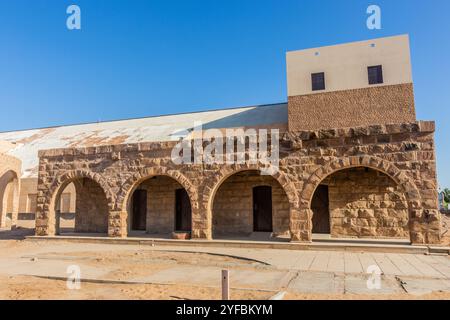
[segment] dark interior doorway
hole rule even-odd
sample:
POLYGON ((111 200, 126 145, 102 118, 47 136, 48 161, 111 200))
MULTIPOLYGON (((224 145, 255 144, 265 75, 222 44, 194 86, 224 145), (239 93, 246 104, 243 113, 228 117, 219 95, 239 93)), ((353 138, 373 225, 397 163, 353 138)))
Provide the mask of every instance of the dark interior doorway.
POLYGON ((147 190, 136 190, 133 194, 133 200, 132 198, 133 207, 132 214, 133 212, 132 221, 132 230, 146 230, 147 203, 147 190))
POLYGON ((318 234, 330 234, 330 221, 329 204, 329 200, 328 185, 319 185, 314 194, 311 205, 311 208, 313 212, 313 216, 312 220, 313 228, 312 232, 318 234))
POLYGON ((191 232, 191 222, 192 218, 191 207, 189 196, 185 189, 176 189, 176 214, 175 231, 191 232))
POLYGON ((253 208, 254 230, 256 232, 273 232, 272 217, 272 188, 269 186, 259 186, 254 188, 253 189, 253 208))

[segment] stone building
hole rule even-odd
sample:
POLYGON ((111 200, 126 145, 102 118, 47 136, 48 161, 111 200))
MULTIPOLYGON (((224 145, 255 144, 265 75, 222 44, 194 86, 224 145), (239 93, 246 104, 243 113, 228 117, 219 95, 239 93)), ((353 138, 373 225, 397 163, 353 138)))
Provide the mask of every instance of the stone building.
POLYGON ((21 161, 18 159, 5 153, 9 148, 9 143, 0 141, 0 228, 10 227, 14 228, 17 224, 19 207, 19 198, 21 170, 21 161))
POLYGON ((62 202, 65 193, 71 200, 74 220, 71 231, 104 234, 114 237, 126 237, 147 233, 155 237, 174 236, 180 238, 205 239, 233 238, 246 239, 288 239, 292 241, 311 242, 314 234, 326 234, 336 238, 390 238, 409 239, 412 244, 439 243, 441 238, 437 194, 434 136, 435 126, 433 121, 417 121, 415 111, 408 36, 399 36, 292 52, 287 53, 288 103, 103 123, 52 128, 0 134, 0 140, 10 141, 17 146, 8 153, 22 159, 24 174, 36 183, 36 235, 51 236, 64 233, 62 202), (279 138, 258 130, 259 147, 263 137, 279 145, 279 169, 264 175, 265 163, 251 161, 250 139, 243 150, 227 149, 224 141, 213 141, 234 160, 244 155, 243 163, 174 163, 173 152, 182 138, 193 146, 205 147, 204 135, 210 128, 223 133, 227 129, 279 129, 279 138), (202 121, 202 131, 193 130, 196 121, 202 121))

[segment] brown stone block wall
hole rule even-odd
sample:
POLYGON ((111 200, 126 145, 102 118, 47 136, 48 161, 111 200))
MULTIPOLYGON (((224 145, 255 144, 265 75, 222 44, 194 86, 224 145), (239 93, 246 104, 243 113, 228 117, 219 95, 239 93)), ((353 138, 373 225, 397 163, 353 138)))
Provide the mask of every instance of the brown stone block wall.
POLYGON ((401 85, 379 86, 367 88, 332 92, 320 93, 298 96, 293 96, 288 98, 288 123, 289 131, 328 129, 335 128, 341 128, 379 124, 392 124, 412 122, 416 121, 413 90, 413 84, 399 84, 401 85))
POLYGON ((323 183, 329 185, 329 198, 331 225, 331 236, 336 237, 409 238, 408 225, 408 204, 404 195, 398 188, 395 182, 390 178, 384 174, 371 169, 359 168, 340 171, 334 174, 323 183))
MULTIPOLYGON (((413 244, 440 243, 440 224, 436 193, 437 185, 433 135, 435 128, 433 122, 420 122, 366 126, 309 131, 286 132, 280 140, 280 171, 272 175, 287 195, 279 212, 285 212, 289 206, 291 239, 295 241, 311 241, 311 211, 310 206, 314 191, 326 178, 339 171, 359 167, 368 167, 388 175, 402 191, 408 203, 410 240, 413 244)), ((158 142, 75 149, 59 149, 40 151, 39 179, 36 227, 36 235, 54 235, 54 196, 62 185, 79 177, 85 177, 97 182, 105 192, 110 212, 109 236, 126 236, 128 212, 126 206, 130 191, 136 183, 151 176, 168 176, 178 181, 189 193, 193 210, 193 238, 210 239, 212 222, 218 217, 214 213, 214 195, 220 199, 220 184, 237 172, 261 170, 262 165, 253 163, 208 165, 202 164, 174 164, 170 158, 174 143, 158 142)), ((249 231, 250 222, 245 218, 231 221, 233 225, 241 229, 244 222, 245 231, 249 231)), ((227 207, 236 203, 229 199, 235 195, 227 195, 222 202, 227 207)), ((394 212, 387 210, 386 221, 395 216, 394 212)), ((247 206, 243 209, 226 209, 233 214, 238 210, 247 210, 251 207, 247 206)), ((239 192, 245 199, 249 201, 249 193, 239 192)), ((284 223, 274 221, 275 230, 284 223)), ((274 207, 277 201, 274 194, 274 207)), ((285 213, 279 215, 285 217, 285 213)))
POLYGON ((175 220, 176 190, 183 188, 179 183, 171 178, 163 176, 159 176, 151 179, 143 183, 140 187, 140 189, 147 190, 147 232, 155 234, 164 234, 173 232, 175 229, 175 220))
POLYGON ((275 235, 284 235, 289 233, 289 202, 284 191, 278 182, 272 176, 262 176, 256 171, 248 171, 233 175, 226 180, 219 188, 214 198, 212 215, 213 225, 213 235, 250 235, 253 231, 253 188, 257 186, 272 186, 273 231, 275 235))
POLYGON ((108 233, 108 213, 109 213, 107 200, 103 191, 97 183, 89 179, 83 179, 75 182, 76 195, 75 232, 108 233))

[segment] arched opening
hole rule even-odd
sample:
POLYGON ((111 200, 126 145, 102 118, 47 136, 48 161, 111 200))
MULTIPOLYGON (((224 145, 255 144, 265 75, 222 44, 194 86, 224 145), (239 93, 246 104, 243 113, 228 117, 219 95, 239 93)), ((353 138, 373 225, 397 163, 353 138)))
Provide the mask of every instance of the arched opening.
POLYGON ((129 235, 134 236, 141 235, 145 233, 152 235, 154 237, 173 237, 177 235, 183 235, 184 239, 190 236, 192 225, 192 214, 191 201, 188 193, 184 187, 176 180, 168 176, 154 176, 138 183, 131 193, 129 197, 127 208, 128 216, 129 235))
POLYGON ((10 228, 15 226, 17 222, 18 209, 19 199, 19 179, 17 173, 11 170, 3 174, 0 178, 0 228, 10 228))
POLYGON ((379 171, 366 167, 355 167, 338 171, 325 178, 316 189, 311 202, 313 234, 329 234, 334 238, 394 238, 405 239, 409 238, 409 226, 408 202, 400 186, 389 176, 379 171))
POLYGON ((314 194, 311 204, 311 209, 313 213, 312 222, 312 234, 330 234, 331 232, 330 212, 329 201, 329 186, 324 184, 319 185, 314 194))
POLYGON ((65 235, 84 233, 107 234, 108 230, 108 214, 109 216, 108 202, 104 191, 98 183, 90 178, 83 177, 73 179, 63 184, 56 195, 54 202, 56 229, 56 234, 65 235))
POLYGON ((225 179, 220 185, 217 190, 212 201, 212 230, 213 238, 220 239, 232 239, 236 238, 249 239, 266 240, 278 238, 288 240, 289 232, 289 214, 290 206, 288 198, 283 188, 274 177, 266 175, 261 175, 259 170, 246 170, 234 174, 225 179))

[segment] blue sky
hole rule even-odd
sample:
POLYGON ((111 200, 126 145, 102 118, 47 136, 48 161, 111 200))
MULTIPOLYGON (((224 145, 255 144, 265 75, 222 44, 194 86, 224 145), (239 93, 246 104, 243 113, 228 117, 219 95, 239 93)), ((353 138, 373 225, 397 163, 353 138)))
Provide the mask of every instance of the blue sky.
POLYGON ((409 0, 364 1, 360 0, 310 0, 222 0, 180 1, 102 0, 0 0, 0 106, 4 111, 0 120, 0 131, 136 117, 161 114, 281 102, 286 101, 285 51, 406 33, 410 33, 418 119, 437 120, 437 147, 439 180, 442 185, 450 188, 450 146, 449 142, 450 132, 450 18, 450 0, 419 1, 409 0), (69 31, 66 27, 66 8, 71 4, 78 4, 82 11, 82 31, 69 31), (371 4, 378 4, 382 10, 382 30, 367 30, 366 25, 366 8, 371 4))

